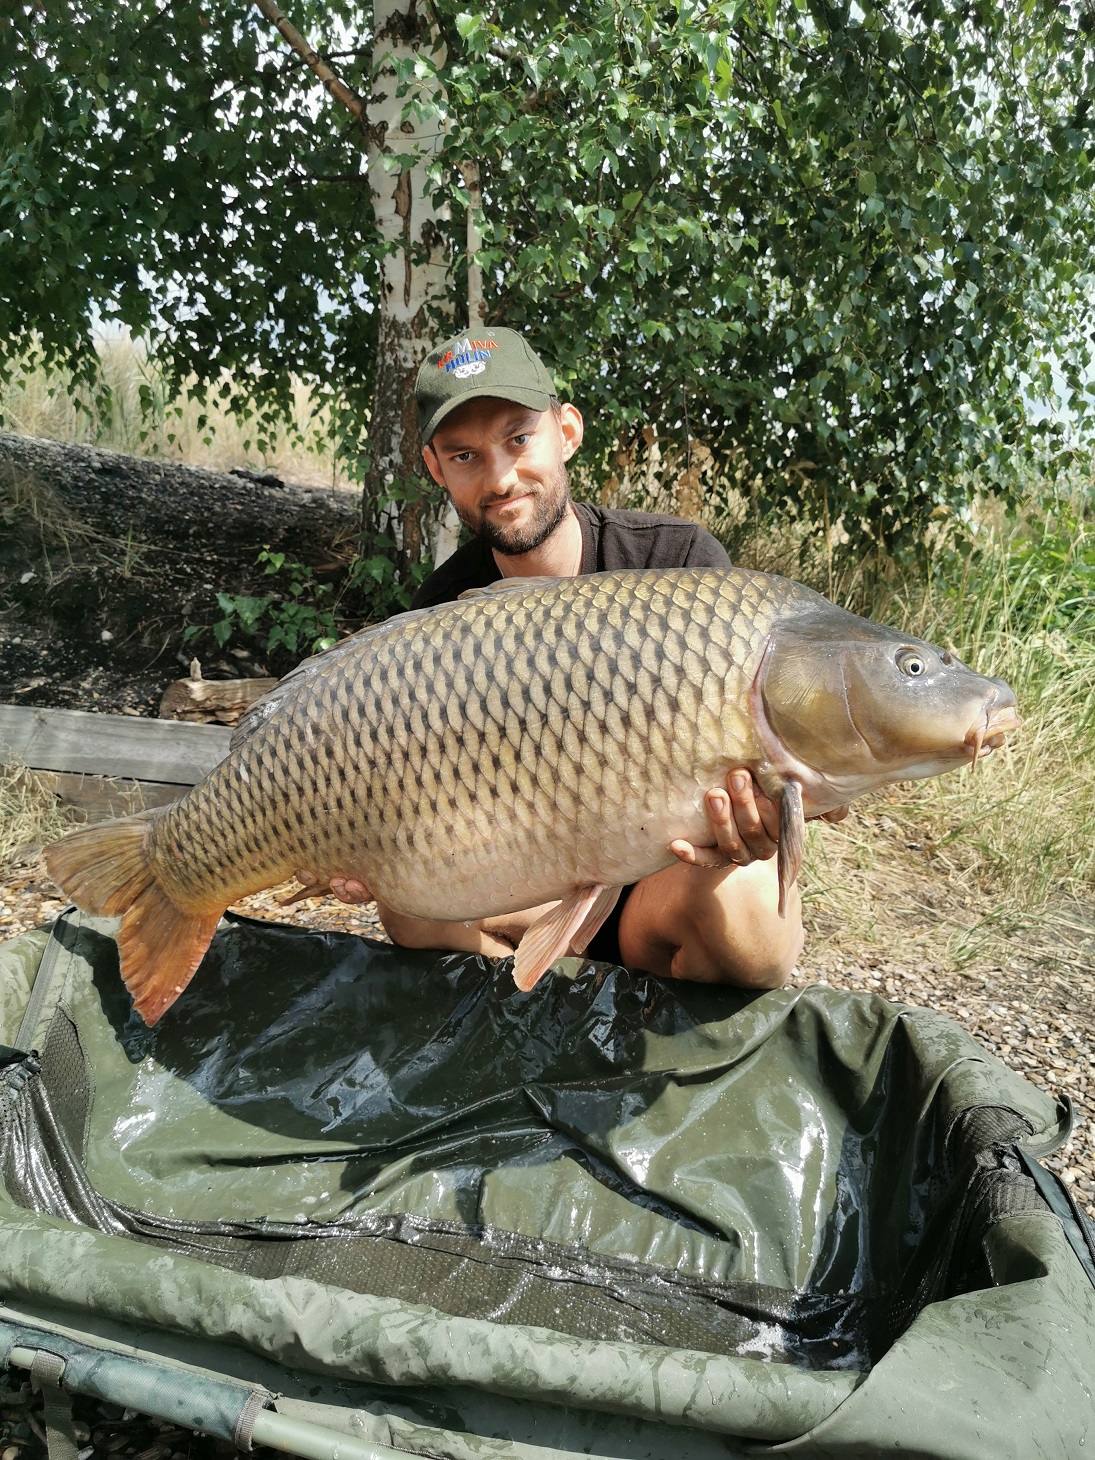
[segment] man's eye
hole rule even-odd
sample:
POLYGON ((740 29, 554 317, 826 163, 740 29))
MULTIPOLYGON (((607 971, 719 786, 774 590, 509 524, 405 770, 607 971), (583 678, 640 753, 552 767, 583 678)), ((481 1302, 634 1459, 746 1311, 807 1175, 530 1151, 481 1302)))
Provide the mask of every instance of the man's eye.
POLYGON ((513 444, 518 446, 522 446, 527 443, 530 438, 530 433, 524 432, 526 433, 519 433, 512 438, 513 444))
POLYGON ((465 451, 454 454, 452 460, 462 464, 469 462, 472 456, 472 452, 468 451, 465 451))

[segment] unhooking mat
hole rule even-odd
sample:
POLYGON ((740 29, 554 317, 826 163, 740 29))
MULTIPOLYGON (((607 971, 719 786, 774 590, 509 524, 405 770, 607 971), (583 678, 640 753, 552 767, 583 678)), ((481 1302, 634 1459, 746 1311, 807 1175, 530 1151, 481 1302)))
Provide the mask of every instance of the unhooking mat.
POLYGON ((669 982, 571 959, 525 996, 513 987, 509 962, 403 951, 354 937, 227 919, 190 989, 153 1031, 132 1015, 107 922, 72 913, 0 950, 0 1364, 52 1352, 69 1385, 234 1439, 245 1448, 282 1417, 298 1425, 297 1453, 326 1454, 314 1434, 342 1435, 341 1455, 712 1457, 777 1453, 796 1456, 1077 1457, 1095 1450, 1095 1246, 1090 1228, 1036 1159, 1065 1138, 1069 1116, 939 1014, 819 987, 755 994, 669 982))

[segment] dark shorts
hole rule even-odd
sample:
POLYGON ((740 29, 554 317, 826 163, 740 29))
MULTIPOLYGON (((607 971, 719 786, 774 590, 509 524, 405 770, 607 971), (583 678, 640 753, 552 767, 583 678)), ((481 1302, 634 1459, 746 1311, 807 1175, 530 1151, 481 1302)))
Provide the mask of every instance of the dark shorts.
POLYGON ((630 884, 623 888, 620 896, 613 909, 586 949, 584 956, 589 959, 618 965, 622 964, 619 943, 619 929, 621 916, 628 899, 636 884, 630 884))

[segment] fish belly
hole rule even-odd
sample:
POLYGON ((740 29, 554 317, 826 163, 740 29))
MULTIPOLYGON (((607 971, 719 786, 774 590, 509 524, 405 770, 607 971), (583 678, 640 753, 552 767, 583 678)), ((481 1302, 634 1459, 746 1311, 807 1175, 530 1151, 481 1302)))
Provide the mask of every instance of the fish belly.
POLYGON ((640 880, 675 862, 668 843, 677 836, 699 843, 710 840, 710 829, 702 806, 703 788, 693 783, 663 805, 643 805, 636 794, 629 816, 614 807, 610 816, 591 804, 587 816, 572 824, 548 811, 531 826, 527 818, 496 816, 487 835, 470 828, 466 838, 453 837, 421 853, 397 858, 363 858, 362 877, 383 902, 415 917, 457 920, 495 916, 561 898, 578 885, 623 886, 640 880))

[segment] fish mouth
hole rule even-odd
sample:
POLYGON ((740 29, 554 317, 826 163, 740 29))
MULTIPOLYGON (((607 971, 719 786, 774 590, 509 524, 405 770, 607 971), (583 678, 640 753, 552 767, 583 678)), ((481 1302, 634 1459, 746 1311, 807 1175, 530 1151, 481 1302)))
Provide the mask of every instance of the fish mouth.
POLYGON ((1018 729, 1022 722, 1014 704, 997 705, 990 702, 965 735, 964 744, 968 749, 972 766, 976 767, 978 761, 1004 745, 1006 735, 1018 729))

